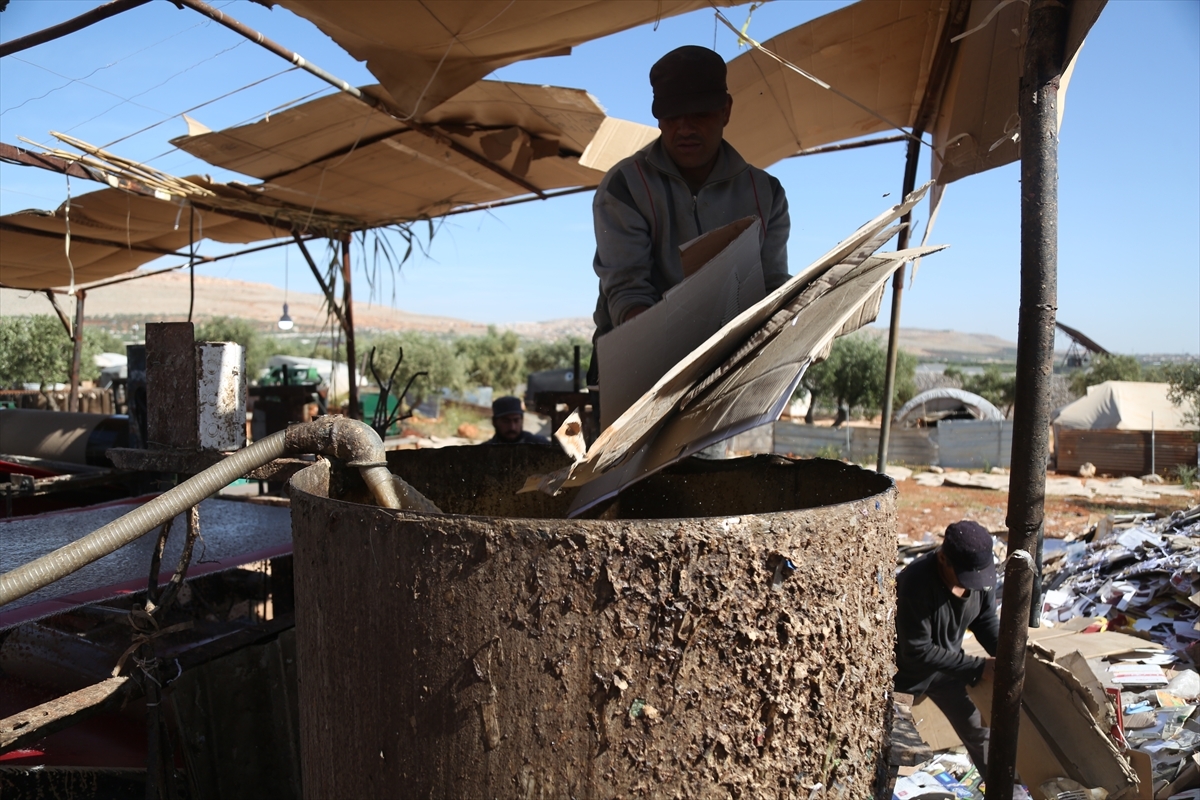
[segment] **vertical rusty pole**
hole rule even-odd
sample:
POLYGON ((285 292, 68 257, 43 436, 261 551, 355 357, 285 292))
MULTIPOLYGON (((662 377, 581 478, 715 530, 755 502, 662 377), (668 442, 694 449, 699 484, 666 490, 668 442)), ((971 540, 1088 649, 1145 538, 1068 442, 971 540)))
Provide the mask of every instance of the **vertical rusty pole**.
MULTIPOLYGON (((895 377, 898 354, 898 337, 904 281, 908 265, 903 263, 894 274, 892 289, 892 298, 880 434, 876 472, 883 473, 886 467, 895 389, 895 377)), ((902 200, 914 190, 921 145, 919 139, 908 140, 905 171, 903 181, 902 200)), ((908 247, 910 238, 911 210, 900 219, 905 226, 899 233, 897 249, 902 250, 908 247)), ((921 132, 913 131, 917 136, 921 137, 921 132)))
POLYGON ((352 289, 350 256, 351 234, 345 233, 342 239, 342 262, 344 329, 346 340, 347 367, 349 384, 349 417, 353 419, 361 419, 359 402, 355 338, 352 305, 352 289))
POLYGON ((69 374, 69 393, 67 407, 68 412, 79 412, 81 403, 80 399, 81 365, 83 340, 84 309, 86 292, 82 290, 77 290, 75 295, 76 303, 74 328, 72 332, 73 348, 69 374))
POLYGON ((1004 576, 1004 603, 999 634, 1001 646, 997 657, 991 721, 991 733, 987 755, 986 800, 1013 800, 1019 716, 1025 674, 1024 665, 1027 620, 1034 576, 1033 559, 1026 550, 1011 550, 1004 576), (1005 657, 1005 643, 1019 643, 1019 662, 1005 657))
MULTIPOLYGON (((944 88, 957 54, 958 44, 953 39, 964 30, 971 6, 970 0, 951 0, 947 8, 938 48, 932 61, 928 81, 913 125, 912 136, 908 141, 902 199, 914 190, 922 137, 940 107, 944 88)), ((877 464, 877 472, 885 472, 889 447, 898 351, 898 337, 903 286, 908 265, 903 265, 894 275, 885 378, 885 383, 877 464)), ((906 226, 899 235, 898 249, 906 249, 910 240, 911 211, 901 219, 906 226)))
POLYGON ((1057 127, 1058 87, 1063 64, 1070 0, 1031 0, 1027 21, 1027 38, 1019 105, 1021 121, 1021 288, 1012 464, 1007 520, 1009 558, 1022 551, 1030 562, 1029 579, 1005 580, 993 699, 991 740, 987 777, 987 800, 1012 800, 1016 750, 1029 618, 1040 609, 1039 584, 1040 562, 1028 554, 1040 554, 1044 519, 1045 473, 1048 452, 1050 383, 1052 378, 1057 292, 1057 127))

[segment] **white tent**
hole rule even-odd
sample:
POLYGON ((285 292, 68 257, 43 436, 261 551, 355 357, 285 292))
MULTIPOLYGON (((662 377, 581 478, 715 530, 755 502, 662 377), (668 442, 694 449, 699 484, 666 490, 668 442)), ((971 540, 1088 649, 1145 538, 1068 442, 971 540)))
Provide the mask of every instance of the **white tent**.
POLYGON ((1109 429, 1139 431, 1196 430, 1196 425, 1186 425, 1183 420, 1184 409, 1174 405, 1167 399, 1168 383, 1108 381, 1088 387, 1087 395, 1060 409, 1052 423, 1064 429, 1109 429))

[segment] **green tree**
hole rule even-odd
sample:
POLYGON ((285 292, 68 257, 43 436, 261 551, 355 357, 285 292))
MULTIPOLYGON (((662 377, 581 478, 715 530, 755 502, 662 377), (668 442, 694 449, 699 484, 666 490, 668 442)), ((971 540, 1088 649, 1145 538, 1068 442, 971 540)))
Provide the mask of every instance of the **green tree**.
POLYGON ((1186 423, 1200 425, 1200 359, 1186 362, 1167 365, 1162 369, 1169 384, 1168 399, 1175 405, 1183 408, 1184 412, 1183 418, 1186 423))
POLYGON ((520 339, 512 330, 500 334, 494 326, 489 326, 487 335, 462 337, 455 343, 455 351, 463 358, 468 381, 474 385, 492 387, 496 393, 513 391, 525 379, 525 363, 520 348, 520 339))
POLYGON ((965 375, 962 370, 955 367, 948 367, 944 373, 947 377, 957 378, 964 390, 979 395, 1001 409, 1007 417, 1015 401, 1016 373, 1004 373, 998 365, 987 365, 982 374, 972 375, 965 375))
POLYGON ((252 321, 240 318, 217 316, 195 327, 195 341, 232 342, 241 345, 245 353, 247 380, 257 380, 266 365, 271 353, 272 342, 263 335, 252 321))
POLYGON ((574 346, 581 346, 581 369, 586 372, 590 364, 592 345, 590 341, 582 337, 572 335, 553 342, 528 342, 522 347, 526 368, 530 373, 548 370, 573 368, 574 364, 574 346))
MULTIPOLYGON (((819 400, 848 406, 851 412, 878 409, 882 404, 886 367, 886 349, 878 340, 861 334, 841 337, 834 341, 829 357, 824 361, 809 367, 802 382, 813 395, 807 422, 811 423, 813 410, 819 400)), ((904 402, 914 394, 916 357, 900 350, 897 354, 896 385, 897 401, 904 402)))
MULTIPOLYGON (((369 354, 371 345, 375 347, 375 368, 386 381, 403 347, 403 359, 396 373, 394 392, 401 391, 411 376, 419 372, 428 372, 428 378, 420 378, 413 384, 414 392, 420 395, 443 388, 459 391, 466 387, 467 379, 465 361, 450 342, 432 335, 418 332, 405 332, 397 334, 389 334, 378 337, 365 349, 369 354)), ((373 380, 373 376, 368 372, 368 377, 373 380)))
MULTIPOLYGON (((0 318, 0 386, 18 387, 24 384, 50 385, 69 382, 70 365, 73 352, 73 344, 58 318, 48 315, 33 315, 0 318)), ((85 325, 80 368, 80 380, 96 380, 100 370, 95 364, 95 356, 102 352, 124 353, 124 345, 119 338, 104 330, 85 325)))
POLYGON ((1139 381, 1143 379, 1142 366, 1134 356, 1112 354, 1095 356, 1089 369, 1077 371, 1071 377, 1071 390, 1073 394, 1081 396, 1087 394, 1087 387, 1107 381, 1139 381))

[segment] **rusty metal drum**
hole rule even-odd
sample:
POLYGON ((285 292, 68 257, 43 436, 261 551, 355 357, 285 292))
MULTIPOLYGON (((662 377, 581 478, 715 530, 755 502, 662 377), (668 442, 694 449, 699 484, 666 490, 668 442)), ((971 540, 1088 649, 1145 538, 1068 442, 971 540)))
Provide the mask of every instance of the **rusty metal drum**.
POLYGON ((355 473, 321 462, 291 480, 303 782, 306 797, 400 798, 865 797, 871 795, 881 761, 893 664, 895 487, 888 477, 840 462, 763 456, 729 460, 688 460, 628 489, 595 519, 565 520, 569 498, 515 493, 528 475, 562 466, 562 453, 538 446, 478 446, 389 453, 389 466, 447 512, 441 515, 393 511, 361 503, 355 473))

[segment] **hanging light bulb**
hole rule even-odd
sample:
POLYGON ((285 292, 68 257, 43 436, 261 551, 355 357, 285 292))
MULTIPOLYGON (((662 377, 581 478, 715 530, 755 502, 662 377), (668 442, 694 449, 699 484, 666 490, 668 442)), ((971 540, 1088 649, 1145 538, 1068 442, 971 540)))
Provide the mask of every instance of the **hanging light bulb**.
POLYGON ((292 330, 294 323, 288 312, 288 305, 285 301, 283 305, 283 312, 277 323, 279 328, 284 331, 292 330))
POLYGON ((291 248, 285 248, 284 252, 285 256, 285 299, 283 305, 283 312, 277 323, 280 330, 285 331, 289 331, 294 327, 294 323, 288 312, 288 305, 287 301, 289 288, 289 265, 288 252, 291 248))

